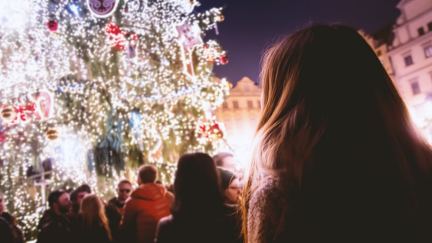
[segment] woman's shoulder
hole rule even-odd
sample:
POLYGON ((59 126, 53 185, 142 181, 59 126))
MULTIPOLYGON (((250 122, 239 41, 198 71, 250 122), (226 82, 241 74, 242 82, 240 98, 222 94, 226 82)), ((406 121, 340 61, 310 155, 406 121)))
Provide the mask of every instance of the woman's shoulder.
POLYGON ((248 230, 248 238, 250 242, 271 242, 278 233, 276 230, 282 226, 286 212, 287 200, 287 193, 281 180, 274 177, 267 177, 259 179, 259 182, 254 182, 248 204, 247 226, 248 230))
POLYGON ((270 176, 266 176, 252 182, 251 192, 249 204, 249 207, 259 207, 257 208, 265 207, 267 203, 274 203, 286 200, 286 188, 284 188, 282 179, 279 179, 275 177, 270 176))

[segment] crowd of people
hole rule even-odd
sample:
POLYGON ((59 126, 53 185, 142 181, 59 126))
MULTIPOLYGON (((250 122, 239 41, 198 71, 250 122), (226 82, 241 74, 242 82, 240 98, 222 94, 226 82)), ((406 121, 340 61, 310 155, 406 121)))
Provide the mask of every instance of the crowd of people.
MULTIPOLYGON (((51 192, 48 197, 49 208, 44 212, 39 222, 38 228, 37 243, 115 243, 119 242, 142 243, 195 242, 242 242, 240 213, 238 213, 240 196, 240 183, 236 171, 232 171, 232 154, 222 153, 212 157, 204 153, 184 154, 178 162, 178 166, 173 186, 164 186, 158 179, 158 169, 152 165, 145 165, 139 168, 137 178, 138 187, 134 189, 133 183, 125 179, 120 181, 117 186, 117 195, 106 203, 101 197, 94 193, 88 184, 84 184, 71 191, 59 189, 51 192), (211 234, 213 239, 204 240, 211 234)), ((3 195, 0 199, 1 224, 0 243, 23 243, 23 237, 12 216, 4 211, 3 195)))
MULTIPOLYGON (((156 181, 157 168, 147 165, 138 171, 139 187, 134 190, 130 181, 121 181, 118 186, 118 196, 106 204, 84 184, 70 194, 71 206, 68 192, 56 190, 49 197, 49 208, 40 221, 38 243, 56 242, 154 242, 158 243, 173 242, 241 242, 256 243, 317 242, 432 242, 432 150, 418 133, 411 121, 408 110, 382 64, 370 46, 354 28, 340 25, 314 25, 298 31, 276 43, 264 56, 261 76, 262 94, 262 108, 256 134, 251 163, 246 179, 232 171, 232 162, 229 155, 221 154, 213 158, 203 153, 185 154, 179 159, 172 192, 156 181), (241 218, 238 208, 239 202, 241 210, 241 218)), ((19 242, 22 237, 12 217, 5 213, 2 205, 0 213, 1 236, 5 235, 2 225, 8 225, 9 237, 19 242)))

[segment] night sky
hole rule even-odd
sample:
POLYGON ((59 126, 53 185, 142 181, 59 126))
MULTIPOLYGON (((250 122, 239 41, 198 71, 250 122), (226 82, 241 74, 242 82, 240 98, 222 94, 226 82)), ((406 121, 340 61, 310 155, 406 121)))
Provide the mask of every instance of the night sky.
POLYGON ((229 64, 216 67, 214 71, 220 77, 225 77, 234 83, 244 76, 248 76, 255 81, 258 81, 261 56, 265 48, 280 37, 290 33, 310 23, 340 23, 363 29, 370 33, 374 33, 383 27, 395 21, 399 14, 396 4, 401 0, 200 0, 201 5, 196 11, 213 7, 224 7, 225 21, 218 25, 220 34, 215 36, 211 29, 205 39, 211 38, 217 40, 228 53, 229 64))

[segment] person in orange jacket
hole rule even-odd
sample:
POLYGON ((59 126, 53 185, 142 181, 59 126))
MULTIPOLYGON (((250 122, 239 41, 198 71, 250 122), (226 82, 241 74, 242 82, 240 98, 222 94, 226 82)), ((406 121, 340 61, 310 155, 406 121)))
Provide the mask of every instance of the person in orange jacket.
POLYGON ((149 243, 153 243, 158 222, 162 218, 169 215, 174 198, 173 194, 167 191, 163 185, 156 183, 157 176, 158 172, 156 167, 151 165, 143 165, 138 172, 138 181, 139 187, 132 192, 130 199, 126 202, 123 221, 122 219, 122 233, 124 242, 149 243))

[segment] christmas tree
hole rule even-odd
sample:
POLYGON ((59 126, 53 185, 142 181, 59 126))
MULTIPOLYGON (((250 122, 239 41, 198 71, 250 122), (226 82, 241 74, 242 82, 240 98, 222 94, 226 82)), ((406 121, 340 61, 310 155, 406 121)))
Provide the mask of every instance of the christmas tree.
POLYGON ((27 0, 12 3, 25 17, 20 28, 13 26, 13 11, 4 11, 0 31, 0 64, 2 68, 0 79, 1 116, 0 146, 1 166, 0 190, 5 191, 9 209, 18 216, 19 221, 27 232, 34 230, 41 210, 44 205, 45 190, 60 187, 71 187, 79 183, 86 182, 97 188, 97 174, 102 181, 117 177, 126 168, 145 163, 152 163, 159 166, 163 180, 169 181, 178 158, 181 154, 191 151, 204 151, 211 152, 223 144, 223 131, 212 112, 221 104, 229 89, 228 83, 213 76, 212 71, 213 65, 227 64, 226 53, 215 40, 203 40, 207 31, 217 31, 217 24, 223 20, 220 7, 200 12, 196 10, 199 2, 188 0, 52 0, 47 1, 27 0), (24 205, 13 205, 17 201, 22 201, 24 205))

